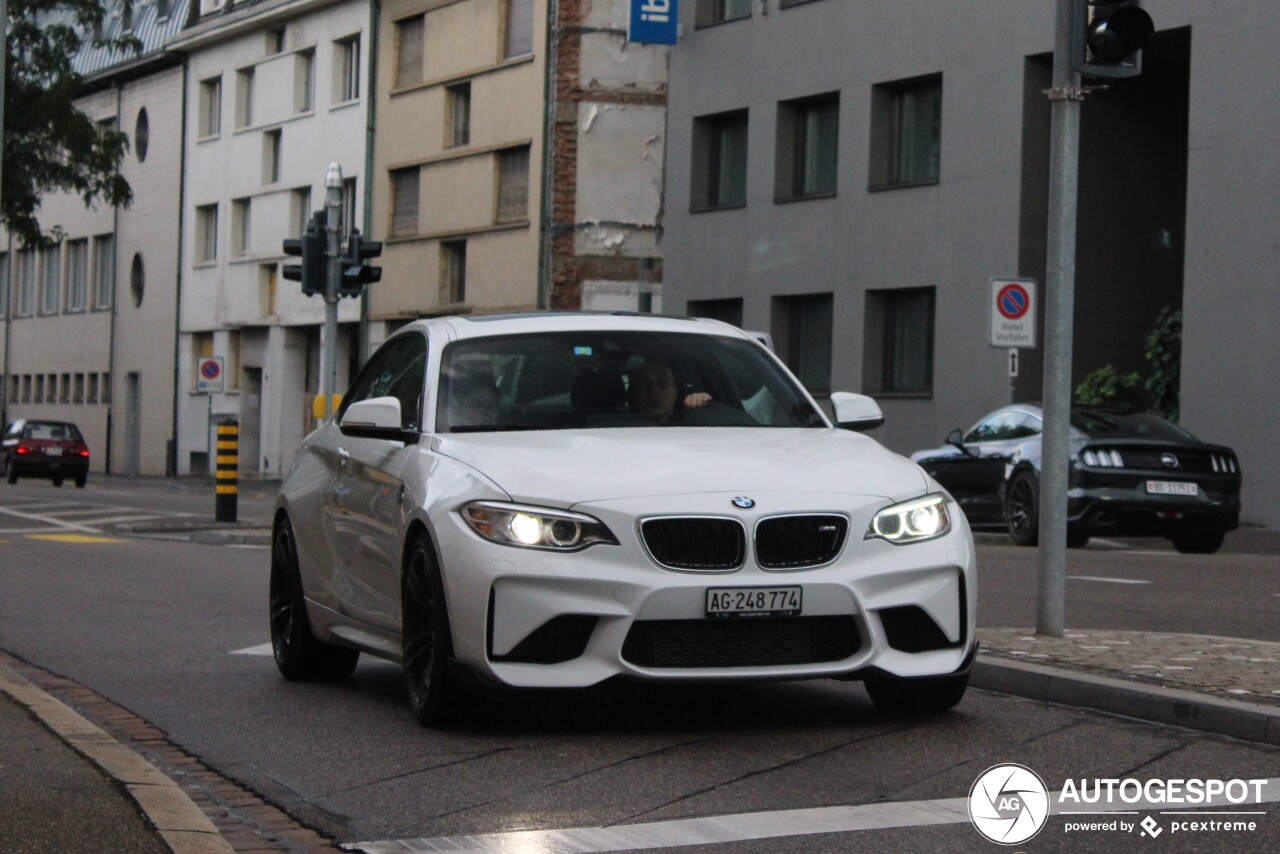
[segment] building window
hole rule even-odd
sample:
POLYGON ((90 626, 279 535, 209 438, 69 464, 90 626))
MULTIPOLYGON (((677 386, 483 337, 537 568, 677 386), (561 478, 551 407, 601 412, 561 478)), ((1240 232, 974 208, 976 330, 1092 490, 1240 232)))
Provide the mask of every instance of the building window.
POLYGON ((496 217, 497 222, 516 222, 528 220, 528 212, 530 150, 528 146, 501 151, 498 155, 498 191, 496 217))
POLYGON ((232 200, 231 218, 231 257, 243 257, 250 254, 251 218, 251 200, 247 198, 232 200))
POLYGON ((88 375, 88 389, 85 403, 94 404, 98 403, 99 377, 95 372, 88 375))
POLYGON ((746 202, 748 114, 745 110, 720 115, 696 118, 694 123, 691 200, 693 210, 702 210, 742 206, 746 202))
POLYGON ((93 238, 94 286, 94 308, 99 309, 109 309, 113 305, 115 289, 115 254, 114 237, 110 235, 104 235, 93 238))
POLYGON ((282 129, 264 132, 263 139, 262 184, 275 184, 281 180, 282 129))
POLYGON ((395 22, 397 52, 395 84, 396 88, 417 84, 423 81, 425 14, 422 14, 395 22))
POLYGON ((10 281, 8 261, 8 254, 0 251, 0 320, 8 317, 9 305, 9 289, 10 281))
POLYGON ((22 375, 22 393, 21 402, 31 402, 32 394, 32 375, 22 375))
POLYGON ((143 107, 139 112, 135 122, 134 145, 135 153, 139 162, 145 162, 149 147, 149 120, 147 110, 143 107))
POLYGON ((286 44, 286 30, 282 26, 281 28, 271 29, 266 32, 266 55, 271 56, 279 54, 284 52, 286 44))
POLYGON ((360 228, 361 224, 357 217, 357 177, 344 178, 342 197, 342 221, 344 229, 360 228))
POLYGON ((830 94, 817 97, 779 103, 778 117, 777 172, 776 196, 780 201, 835 195, 837 184, 839 94, 830 94))
POLYGON ((304 235, 311 216, 311 187, 304 187, 293 190, 290 197, 290 227, 288 237, 293 238, 300 238, 304 235))
POLYGON ((751 0, 697 0, 695 19, 695 25, 699 27, 707 26, 727 21, 751 17, 751 0))
POLYGON ((390 231, 391 236, 417 235, 419 228, 419 207, 420 167, 416 166, 404 169, 392 170, 390 174, 392 197, 392 219, 390 231))
POLYGON ((833 323, 833 299, 830 293, 800 296, 774 298, 773 323, 774 336, 786 364, 809 391, 816 396, 830 393, 833 323))
POLYGON ((61 285, 61 244, 44 248, 41 252, 42 271, 41 284, 41 296, 40 313, 46 315, 56 314, 60 309, 61 285))
POLYGON ((873 92, 870 180, 872 190, 935 183, 939 180, 940 170, 942 75, 931 76, 875 86, 873 92))
POLYGON ((32 249, 23 249, 18 252, 17 259, 17 284, 16 317, 29 317, 33 314, 34 306, 36 271, 36 252, 32 249))
POLYGON ((45 381, 45 377, 43 374, 35 375, 35 389, 33 402, 40 403, 44 402, 45 381))
POLYGON ((277 314, 277 289, 278 281, 276 264, 259 266, 259 316, 263 318, 274 318, 277 314))
POLYGON ((534 7, 533 0, 507 0, 506 7, 504 41, 504 59, 528 55, 533 52, 533 31, 534 7))
POLYGON ((446 87, 446 103, 447 107, 445 148, 469 145, 470 139, 471 84, 467 82, 446 87))
POLYGON ((467 249, 465 239, 441 242, 441 280, 444 291, 442 295, 445 302, 453 304, 465 303, 466 295, 466 269, 467 249))
POLYGON ((196 207, 196 249, 195 258, 197 263, 210 263, 215 261, 217 257, 218 217, 218 204, 213 204, 196 207))
POLYGON ((295 113, 311 113, 315 108, 314 99, 315 54, 312 49, 295 53, 294 64, 294 87, 295 113))
POLYGON ((863 389, 876 393, 930 394, 932 390, 935 319, 935 287, 869 291, 866 295, 863 389))
POLYGON ((334 101, 339 104, 356 100, 360 97, 360 37, 357 35, 335 42, 335 70, 334 101))
POLYGON ((145 271, 142 256, 136 252, 131 263, 130 278, 131 295, 135 308, 139 308, 143 302, 145 289, 145 271))
POLYGON ((236 119, 235 126, 240 129, 253 124, 253 108, 255 69, 249 68, 238 71, 236 77, 236 119))
POLYGON ((742 329, 743 321, 743 300, 739 298, 689 301, 687 308, 687 314, 692 317, 699 317, 719 320, 742 329))
POLYGON ((71 395, 71 375, 68 373, 63 373, 60 378, 59 387, 59 402, 64 403, 69 403, 71 395))
POLYGON ((67 311, 78 312, 86 310, 88 302, 89 247, 87 238, 67 242, 67 311))
POLYGON ((220 134, 222 92, 221 77, 201 81, 199 97, 199 136, 204 138, 220 134))

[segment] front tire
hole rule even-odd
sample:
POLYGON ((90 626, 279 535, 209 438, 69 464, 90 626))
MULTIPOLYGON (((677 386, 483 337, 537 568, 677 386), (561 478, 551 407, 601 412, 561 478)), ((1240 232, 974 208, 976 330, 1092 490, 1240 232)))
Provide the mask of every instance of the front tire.
POLYGON ((313 636, 306 610, 293 531, 289 519, 281 519, 273 537, 269 592, 270 632, 274 657, 280 673, 288 680, 335 680, 349 677, 357 664, 359 651, 318 641, 313 636))
POLYGON ((1015 544, 1021 546, 1036 546, 1038 541, 1038 531, 1039 487, 1035 477, 1029 470, 1018 473, 1009 486, 1006 499, 1005 515, 1010 536, 1015 544))
POLYGON ((402 648, 407 691, 411 709, 416 719, 425 726, 438 727, 454 722, 457 718, 460 686, 450 667, 452 652, 451 630, 439 567, 433 548, 425 536, 419 534, 410 550, 402 581, 402 648))
POLYGON ((935 714, 949 711, 959 703, 966 692, 969 680, 969 671, 961 674, 934 677, 914 678, 902 678, 884 674, 868 675, 864 681, 864 687, 876 707, 883 712, 895 714, 935 714))
POLYGON ((1225 540, 1225 531, 1194 531, 1178 534, 1171 537, 1172 544, 1179 553, 1192 554, 1212 554, 1218 552, 1225 540))

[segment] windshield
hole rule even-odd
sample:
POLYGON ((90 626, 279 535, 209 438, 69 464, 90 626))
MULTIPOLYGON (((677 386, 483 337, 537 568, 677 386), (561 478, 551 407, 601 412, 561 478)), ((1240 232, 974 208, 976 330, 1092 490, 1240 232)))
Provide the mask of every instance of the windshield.
POLYGON ((556 332, 473 339, 453 343, 444 352, 437 398, 437 432, 460 432, 660 426, 808 427, 824 425, 822 417, 799 388, 756 343, 743 340, 702 335, 631 332, 556 332))

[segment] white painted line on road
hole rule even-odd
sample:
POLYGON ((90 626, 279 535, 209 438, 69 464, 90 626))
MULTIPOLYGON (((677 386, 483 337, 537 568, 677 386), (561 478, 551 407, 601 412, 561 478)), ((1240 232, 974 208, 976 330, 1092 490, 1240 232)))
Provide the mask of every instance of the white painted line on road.
MULTIPOLYGON (((413 852, 462 851, 507 854, 514 852, 538 852, 542 854, 585 854, 726 843, 830 833, 844 833, 895 828, 962 824, 969 822, 968 798, 946 799, 747 813, 646 823, 554 830, 520 831, 459 836, 343 843, 342 849, 378 854, 413 852)), ((1168 804, 1143 799, 1129 804, 1118 799, 1114 804, 1100 803, 1089 812, 1069 814, 1130 814, 1137 811, 1157 811, 1168 804)), ((1260 800, 1248 802, 1249 806, 1280 802, 1280 778, 1267 779, 1260 800)), ((1212 796, 1203 806, 1208 808, 1232 805, 1222 796, 1212 796)), ((1050 813, 1063 815, 1061 798, 1055 798, 1050 813)))
POLYGON ((0 507, 0 513, 10 515, 25 520, 38 522, 59 528, 90 533, 98 533, 95 529, 87 526, 61 520, 55 517, 46 516, 14 510, 10 508, 0 507))
POLYGON ((1067 577, 1073 580, 1077 580, 1112 583, 1138 585, 1152 584, 1153 582, 1147 580, 1116 578, 1072 575, 1067 577))
POLYGON ((233 651, 229 654, 238 655, 261 656, 273 656, 273 645, 270 642, 233 651))

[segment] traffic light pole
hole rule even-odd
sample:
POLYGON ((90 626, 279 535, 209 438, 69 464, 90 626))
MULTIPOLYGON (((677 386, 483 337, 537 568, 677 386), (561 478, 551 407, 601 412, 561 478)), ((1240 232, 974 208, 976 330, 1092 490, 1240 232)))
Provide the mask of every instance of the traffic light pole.
POLYGON ((1065 629, 1065 602, 1070 412, 1072 373, 1075 265, 1077 233, 1080 111, 1083 92, 1079 74, 1071 69, 1073 22, 1078 20, 1076 6, 1087 0, 1057 0, 1052 87, 1048 93, 1051 103, 1051 125, 1044 372, 1043 379, 1043 438, 1039 512, 1039 564, 1036 632, 1040 635, 1062 637, 1065 629))
POLYGON ((334 415, 333 399, 337 392, 337 355, 338 303, 342 271, 341 256, 343 189, 342 169, 338 163, 330 163, 325 178, 326 192, 325 208, 326 216, 325 286, 324 290, 325 316, 322 347, 322 393, 326 417, 334 415))

